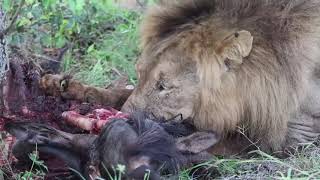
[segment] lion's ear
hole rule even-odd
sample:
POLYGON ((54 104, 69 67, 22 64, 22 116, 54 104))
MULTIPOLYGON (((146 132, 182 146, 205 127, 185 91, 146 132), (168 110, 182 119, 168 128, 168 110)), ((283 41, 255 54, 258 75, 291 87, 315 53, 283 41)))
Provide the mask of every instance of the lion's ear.
POLYGON ((253 38, 250 32, 243 30, 235 33, 229 36, 223 40, 217 50, 217 51, 225 60, 229 60, 233 63, 240 64, 242 63, 244 57, 247 57, 250 53, 252 49, 253 38))

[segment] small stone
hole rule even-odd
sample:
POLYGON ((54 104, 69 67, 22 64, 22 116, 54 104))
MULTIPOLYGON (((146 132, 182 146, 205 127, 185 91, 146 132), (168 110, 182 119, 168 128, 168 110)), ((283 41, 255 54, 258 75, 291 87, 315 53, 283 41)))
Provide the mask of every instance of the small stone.
POLYGON ((127 84, 126 89, 133 90, 135 87, 132 85, 128 85, 127 84))

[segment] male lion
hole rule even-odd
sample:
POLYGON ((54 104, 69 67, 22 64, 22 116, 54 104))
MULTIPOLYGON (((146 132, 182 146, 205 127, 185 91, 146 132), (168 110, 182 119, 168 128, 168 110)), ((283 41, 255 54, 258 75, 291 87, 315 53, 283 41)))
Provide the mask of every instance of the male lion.
POLYGON ((192 123, 198 128, 204 130, 211 130, 221 135, 220 143, 230 142, 227 138, 236 133, 238 128, 242 127, 247 138, 261 147, 263 151, 273 152, 284 149, 296 144, 311 142, 320 134, 320 6, 320 0, 183 0, 179 1, 165 1, 149 9, 142 26, 142 54, 136 66, 139 81, 136 89, 125 104, 122 110, 144 109, 158 116, 170 117, 178 113, 182 113, 183 117, 192 119, 192 123))

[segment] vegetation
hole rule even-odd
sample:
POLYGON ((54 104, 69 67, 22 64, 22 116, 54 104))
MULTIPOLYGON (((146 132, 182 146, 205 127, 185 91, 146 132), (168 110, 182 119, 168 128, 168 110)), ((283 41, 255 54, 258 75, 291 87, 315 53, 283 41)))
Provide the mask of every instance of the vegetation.
MULTIPOLYGON (((36 60, 40 57, 40 59, 51 59, 50 52, 53 52, 62 47, 69 46, 69 50, 63 58, 62 66, 61 67, 64 72, 72 74, 76 78, 88 84, 99 86, 104 86, 121 74, 128 75, 132 83, 136 83, 136 77, 134 68, 134 64, 139 54, 138 43, 138 26, 141 19, 141 11, 132 11, 120 8, 111 0, 0 0, 0 4, 4 10, 8 17, 15 17, 16 11, 20 7, 19 16, 12 26, 7 39, 10 46, 16 46, 36 60)), ((254 158, 246 159, 242 159, 237 157, 228 159, 217 157, 211 161, 186 170, 181 173, 179 179, 183 180, 188 179, 197 179, 196 172, 202 169, 209 169, 212 176, 228 179, 282 179, 286 180, 293 179, 320 179, 320 149, 313 145, 309 145, 300 151, 295 153, 288 158, 282 160, 258 151, 254 158)), ((30 170, 16 175, 16 179, 42 179, 44 172, 31 168, 30 170)), ((33 164, 46 169, 42 162, 37 159, 37 152, 29 156, 34 163, 33 164)), ((4 177, 3 168, 0 172, 0 179, 4 177)))
POLYGON ((19 17, 14 25, 8 38, 9 45, 14 46, 18 46, 25 52, 32 53, 36 57, 42 57, 46 53, 57 48, 61 48, 67 45, 70 47, 68 53, 64 56, 62 66, 63 71, 73 74, 75 78, 79 79, 86 83, 99 86, 105 86, 110 80, 115 79, 118 74, 127 74, 132 82, 136 81, 134 66, 138 53, 137 39, 138 31, 137 26, 140 20, 140 13, 137 11, 130 11, 120 8, 111 0, 25 0, 18 0, 14 1, 10 0, 3 0, 3 8, 8 16, 12 17, 21 2, 24 2, 19 14, 19 17))
POLYGON ((21 180, 38 179, 44 179, 45 173, 44 171, 45 170, 48 170, 46 166, 45 166, 43 161, 39 160, 38 152, 36 150, 35 152, 30 154, 29 157, 32 162, 32 163, 31 167, 29 171, 22 172, 17 175, 16 178, 17 180, 21 180), (34 168, 36 166, 45 169, 43 170, 39 170, 34 168))
POLYGON ((197 177, 192 175, 191 171, 197 171, 200 169, 204 169, 209 170, 206 172, 210 172, 209 176, 217 177, 215 178, 220 179, 273 179, 286 180, 297 179, 301 180, 318 179, 320 178, 320 148, 312 144, 310 144, 299 150, 298 149, 287 158, 285 159, 280 159, 272 156, 260 151, 255 151, 250 154, 254 157, 248 158, 244 158, 236 157, 232 158, 214 157, 211 161, 197 166, 187 170, 181 173, 180 177, 184 177, 180 179, 190 179, 191 175, 192 179, 197 179, 197 177))

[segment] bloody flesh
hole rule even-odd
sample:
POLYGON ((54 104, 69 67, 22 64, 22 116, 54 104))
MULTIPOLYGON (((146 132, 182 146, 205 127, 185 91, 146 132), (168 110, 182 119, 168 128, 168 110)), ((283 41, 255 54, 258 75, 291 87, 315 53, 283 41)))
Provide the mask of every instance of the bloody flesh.
MULTIPOLYGON (((112 118, 124 118, 128 116, 110 107, 105 107, 98 104, 81 102, 72 100, 64 100, 60 97, 46 96, 44 92, 39 88, 40 70, 30 62, 24 63, 12 60, 10 64, 11 68, 6 77, 6 80, 3 87, 3 97, 1 100, 4 106, 1 110, 0 119, 0 131, 3 131, 4 124, 8 121, 26 121, 43 123, 64 131, 72 133, 99 133, 100 129, 112 118)), ((70 174, 67 167, 62 162, 52 157, 40 154, 41 159, 45 160, 49 172, 46 176, 46 179, 51 179, 58 176, 64 177, 68 174, 70 174)), ((0 153, 0 168, 10 163, 10 166, 15 167, 16 160, 14 158, 10 153, 8 154, 0 153)), ((10 151, 14 142, 14 138, 6 133, 4 141, 7 149, 10 151)), ((18 172, 29 168, 13 169, 18 172)))

